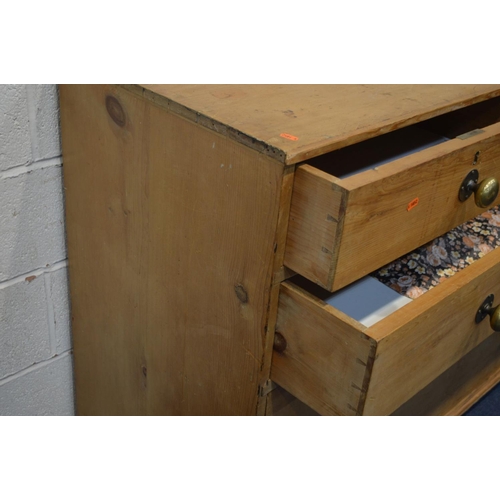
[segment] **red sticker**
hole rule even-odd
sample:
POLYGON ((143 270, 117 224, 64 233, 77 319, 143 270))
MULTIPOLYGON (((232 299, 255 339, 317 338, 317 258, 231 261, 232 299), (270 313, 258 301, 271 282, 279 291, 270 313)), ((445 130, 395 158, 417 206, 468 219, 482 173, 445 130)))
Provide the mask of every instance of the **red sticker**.
POLYGON ((298 141, 299 139, 299 138, 290 134, 286 133, 282 133, 281 135, 280 133, 280 137, 293 141, 298 141))
POLYGON ((417 197, 408 204, 407 211, 409 211, 416 207, 417 206, 419 202, 419 198, 417 197))

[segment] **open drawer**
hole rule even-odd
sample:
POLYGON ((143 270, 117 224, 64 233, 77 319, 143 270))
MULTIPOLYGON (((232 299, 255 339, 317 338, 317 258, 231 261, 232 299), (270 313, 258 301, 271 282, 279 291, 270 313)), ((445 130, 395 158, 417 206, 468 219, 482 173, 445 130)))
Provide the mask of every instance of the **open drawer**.
MULTIPOLYGON (((477 314, 487 297, 494 293, 494 307, 500 305, 500 247, 371 326, 365 326, 294 283, 286 282, 281 287, 271 379, 322 415, 387 415, 392 413, 492 334, 493 330, 488 316, 479 321, 477 314)), ((311 285, 319 296, 326 293, 321 288, 311 285)))
POLYGON ((404 254, 483 212, 486 206, 491 206, 497 197, 500 172, 500 98, 464 109, 342 149, 314 159, 298 167, 295 176, 284 265, 330 291, 338 290, 404 254), (471 196, 461 202, 458 194, 466 192, 471 196), (472 171, 476 171, 476 182, 467 177, 472 171))

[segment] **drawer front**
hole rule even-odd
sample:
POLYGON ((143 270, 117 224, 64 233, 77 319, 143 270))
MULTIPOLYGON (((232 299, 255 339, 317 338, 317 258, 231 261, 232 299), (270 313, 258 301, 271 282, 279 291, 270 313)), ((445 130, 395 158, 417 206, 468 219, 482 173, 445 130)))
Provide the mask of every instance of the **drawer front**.
POLYGON ((474 133, 459 137, 346 179, 339 179, 309 165, 300 166, 296 171, 285 257, 286 266, 330 291, 337 290, 355 281, 406 253, 485 211, 485 207, 477 207, 474 196, 462 202, 458 198, 460 187, 467 174, 474 169, 479 172, 479 182, 490 177, 500 179, 500 124, 496 123, 474 133))
POLYGON ((476 313, 487 296, 495 294, 495 306, 500 305, 500 249, 497 249, 368 329, 292 283, 282 283, 277 325, 278 350, 273 354, 272 380, 321 414, 332 415, 389 415, 425 387, 493 333, 488 317, 476 324, 476 313))

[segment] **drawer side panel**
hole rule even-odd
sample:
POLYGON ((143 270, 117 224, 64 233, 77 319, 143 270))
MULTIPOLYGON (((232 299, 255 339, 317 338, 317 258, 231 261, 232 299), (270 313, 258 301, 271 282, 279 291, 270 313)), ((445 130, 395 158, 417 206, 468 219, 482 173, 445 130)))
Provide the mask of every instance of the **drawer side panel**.
POLYGON ((375 350, 376 344, 363 333, 362 327, 347 317, 343 318, 334 314, 334 309, 294 285, 285 283, 281 285, 277 330, 286 339, 287 347, 283 352, 274 352, 271 379, 319 413, 325 415, 356 415, 363 404, 368 376, 375 350))
POLYGON ((344 209, 346 201, 346 191, 335 184, 335 178, 309 165, 303 165, 297 169, 295 176, 291 207, 285 258, 285 265, 323 287, 329 288, 332 272, 336 264, 343 223, 344 209))

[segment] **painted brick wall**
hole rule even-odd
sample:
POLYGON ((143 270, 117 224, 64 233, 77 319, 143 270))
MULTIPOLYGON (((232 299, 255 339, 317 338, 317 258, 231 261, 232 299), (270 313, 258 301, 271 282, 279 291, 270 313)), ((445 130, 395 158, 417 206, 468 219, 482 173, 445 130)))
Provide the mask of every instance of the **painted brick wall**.
POLYGON ((74 415, 71 345, 63 203, 63 194, 57 86, 53 85, 0 85, 0 415, 74 415))

